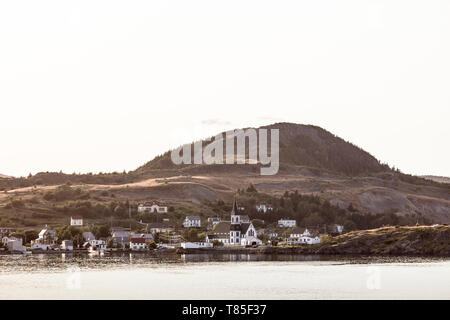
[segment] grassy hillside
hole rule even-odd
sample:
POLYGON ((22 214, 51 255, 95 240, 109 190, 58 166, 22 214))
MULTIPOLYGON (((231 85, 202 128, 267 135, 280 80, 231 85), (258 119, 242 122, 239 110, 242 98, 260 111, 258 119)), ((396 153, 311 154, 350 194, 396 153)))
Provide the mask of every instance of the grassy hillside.
MULTIPOLYGON (((174 166, 170 159, 170 151, 131 172, 90 174, 66 174, 59 172, 45 172, 18 178, 0 178, 0 225, 8 224, 30 226, 44 223, 65 222, 71 214, 82 214, 96 222, 111 218, 126 219, 122 210, 128 200, 132 207, 140 201, 161 200, 180 209, 179 216, 184 213, 183 208, 190 208, 188 212, 212 213, 209 204, 220 200, 229 203, 238 190, 253 184, 260 194, 279 199, 286 192, 297 192, 304 196, 313 196, 346 212, 355 212, 362 215, 384 215, 388 224, 396 221, 413 221, 450 223, 450 185, 395 171, 382 164, 368 153, 319 127, 285 123, 278 123, 264 128, 280 130, 280 172, 273 176, 260 176, 259 165, 194 165, 174 166), (61 198, 56 194, 54 199, 48 194, 66 185, 82 192, 61 198)), ((287 210, 279 211, 285 215, 303 219, 308 212, 287 210)), ((321 221, 318 209, 313 220, 321 221)), ((343 213, 338 215, 345 221, 347 217, 343 213)), ((352 221, 358 226, 362 222, 352 221)), ((254 201, 264 201, 255 197, 254 201)))

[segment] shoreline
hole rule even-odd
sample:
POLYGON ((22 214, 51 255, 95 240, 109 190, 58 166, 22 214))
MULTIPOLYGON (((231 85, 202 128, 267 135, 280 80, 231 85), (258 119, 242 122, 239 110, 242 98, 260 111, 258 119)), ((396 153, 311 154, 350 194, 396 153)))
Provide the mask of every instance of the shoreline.
POLYGON ((159 250, 133 251, 134 250, 108 251, 102 254, 89 252, 86 250, 65 250, 33 251, 26 254, 18 252, 0 252, 0 256, 17 255, 37 255, 41 254, 50 255, 68 254, 85 255, 111 256, 125 254, 154 255, 243 255, 288 255, 321 256, 352 256, 356 257, 360 256, 389 257, 395 256, 414 257, 450 257, 449 253, 421 252, 423 253, 400 252, 392 252, 376 253, 364 251, 362 252, 349 252, 345 251, 337 252, 335 251, 331 252, 327 250, 320 250, 322 247, 315 246, 314 248, 306 247, 270 247, 248 248, 192 248, 188 249, 178 248, 159 250))

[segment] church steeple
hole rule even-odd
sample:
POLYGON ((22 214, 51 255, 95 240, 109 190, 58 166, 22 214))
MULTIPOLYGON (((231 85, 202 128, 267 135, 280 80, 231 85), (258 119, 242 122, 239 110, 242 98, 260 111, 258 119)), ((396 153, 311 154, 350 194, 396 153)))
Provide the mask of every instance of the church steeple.
POLYGON ((235 198, 233 203, 232 212, 231 210, 231 215, 237 215, 239 214, 238 209, 238 207, 236 198, 235 198))
POLYGON ((234 201, 231 213, 231 224, 234 225, 240 225, 240 217, 238 209, 237 201, 235 198, 234 201))

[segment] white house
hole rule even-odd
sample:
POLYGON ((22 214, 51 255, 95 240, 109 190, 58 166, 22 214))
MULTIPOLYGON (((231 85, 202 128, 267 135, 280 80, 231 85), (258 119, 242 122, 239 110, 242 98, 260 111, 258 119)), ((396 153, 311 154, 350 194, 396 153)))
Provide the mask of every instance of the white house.
POLYGON ((259 212, 266 213, 270 211, 273 211, 273 207, 271 205, 267 204, 258 204, 260 205, 256 205, 256 211, 259 212))
POLYGON ((251 222, 241 222, 241 216, 237 214, 239 212, 236 200, 234 200, 233 208, 231 214, 231 222, 221 222, 217 224, 211 232, 207 234, 206 238, 206 242, 218 241, 226 245, 237 245, 241 246, 252 245, 258 245, 263 244, 261 240, 257 238, 257 234, 256 230, 251 222))
POLYGON ((292 239, 294 239, 298 240, 300 237, 305 236, 311 236, 311 232, 306 228, 296 227, 291 232, 289 237, 292 239))
POLYGON ((22 239, 17 237, 11 236, 4 236, 2 239, 2 243, 4 246, 8 246, 7 245, 8 242, 13 240, 17 240, 22 239))
POLYGON ((55 231, 50 229, 45 228, 40 231, 39 236, 37 239, 31 241, 31 247, 32 249, 36 249, 49 250, 49 249, 54 247, 56 244, 57 239, 55 231))
POLYGON ((151 223, 149 227, 151 233, 153 234, 160 233, 164 233, 171 232, 175 229, 174 228, 172 225, 165 223, 151 223))
POLYGON ((100 252, 106 250, 106 242, 103 240, 92 240, 90 241, 89 242, 90 245, 89 250, 91 252, 100 252))
POLYGON ((320 242, 320 237, 316 236, 301 236, 298 242, 301 244, 319 244, 320 242))
POLYGON ((148 248, 147 243, 145 238, 141 237, 137 238, 131 238, 130 241, 130 249, 134 251, 143 251, 147 249, 148 248))
POLYGON ((332 227, 334 227, 334 231, 339 234, 342 234, 344 229, 344 226, 342 225, 336 224, 332 227))
POLYGON ((209 242, 183 242, 182 244, 181 242, 181 247, 185 249, 196 248, 212 248, 213 246, 213 244, 209 242))
POLYGON ((83 226, 83 217, 79 216, 72 216, 70 221, 70 225, 73 226, 83 226))
POLYGON ((289 239, 295 243, 302 244, 315 244, 320 243, 320 237, 316 236, 317 233, 306 228, 300 228, 298 227, 291 231, 291 233, 289 239))
POLYGON ((8 241, 7 245, 8 251, 13 252, 20 252, 22 253, 26 252, 26 248, 27 247, 23 246, 22 240, 20 237, 19 239, 13 240, 8 241))
POLYGON ((6 246, 9 252, 18 252, 22 253, 26 252, 26 248, 27 247, 23 246, 22 238, 14 237, 3 237, 2 239, 2 243, 6 246))
POLYGON ((281 227, 288 228, 297 226, 296 225, 296 220, 286 219, 281 219, 279 220, 278 221, 278 226, 281 227))
POLYGON ((185 221, 184 219, 183 225, 185 228, 200 227, 201 227, 201 221, 199 216, 186 216, 185 221))
POLYGON ((138 205, 138 213, 150 212, 151 213, 166 213, 169 211, 168 210, 167 206, 163 206, 158 203, 153 201, 154 202, 148 202, 142 203, 138 205))
POLYGON ((63 240, 61 246, 60 245, 61 250, 65 250, 72 251, 73 249, 73 241, 71 240, 63 240))

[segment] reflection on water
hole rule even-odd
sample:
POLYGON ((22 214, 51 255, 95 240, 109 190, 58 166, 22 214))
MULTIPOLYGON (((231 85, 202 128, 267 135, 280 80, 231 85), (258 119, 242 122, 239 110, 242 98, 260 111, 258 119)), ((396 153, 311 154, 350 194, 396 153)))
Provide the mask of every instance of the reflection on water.
POLYGON ((0 299, 256 299, 440 299, 450 299, 450 260, 438 258, 384 257, 360 257, 289 255, 233 254, 191 254, 187 255, 165 254, 135 254, 124 253, 103 256, 82 254, 60 254, 0 255, 0 299))
POLYGON ((431 257, 390 257, 356 256, 299 255, 237 254, 184 254, 180 255, 176 254, 153 254, 131 253, 118 253, 110 255, 101 256, 97 255, 61 253, 63 254, 43 254, 21 255, 0 255, 0 274, 27 272, 45 272, 50 271, 54 272, 65 271, 67 265, 79 267, 81 270, 110 269, 119 269, 151 266, 168 268, 172 265, 177 266, 188 263, 221 263, 244 262, 266 262, 270 261, 277 262, 327 262, 327 264, 362 264, 385 263, 417 263, 445 261, 445 258, 431 257))
POLYGON ((52 272, 64 271, 68 265, 72 266, 76 266, 82 270, 135 268, 144 267, 157 267, 170 268, 172 265, 178 267, 183 264, 190 263, 221 263, 244 262, 261 262, 265 261, 282 262, 324 262, 337 265, 342 264, 398 263, 413 263, 436 262, 445 261, 445 258, 431 257, 387 257, 365 256, 358 256, 294 255, 283 254, 279 255, 259 254, 223 254, 219 253, 215 254, 153 254, 131 253, 118 253, 106 256, 71 253, 63 253, 61 254, 43 254, 21 255, 0 255, 0 273, 41 272, 53 271, 52 272))

